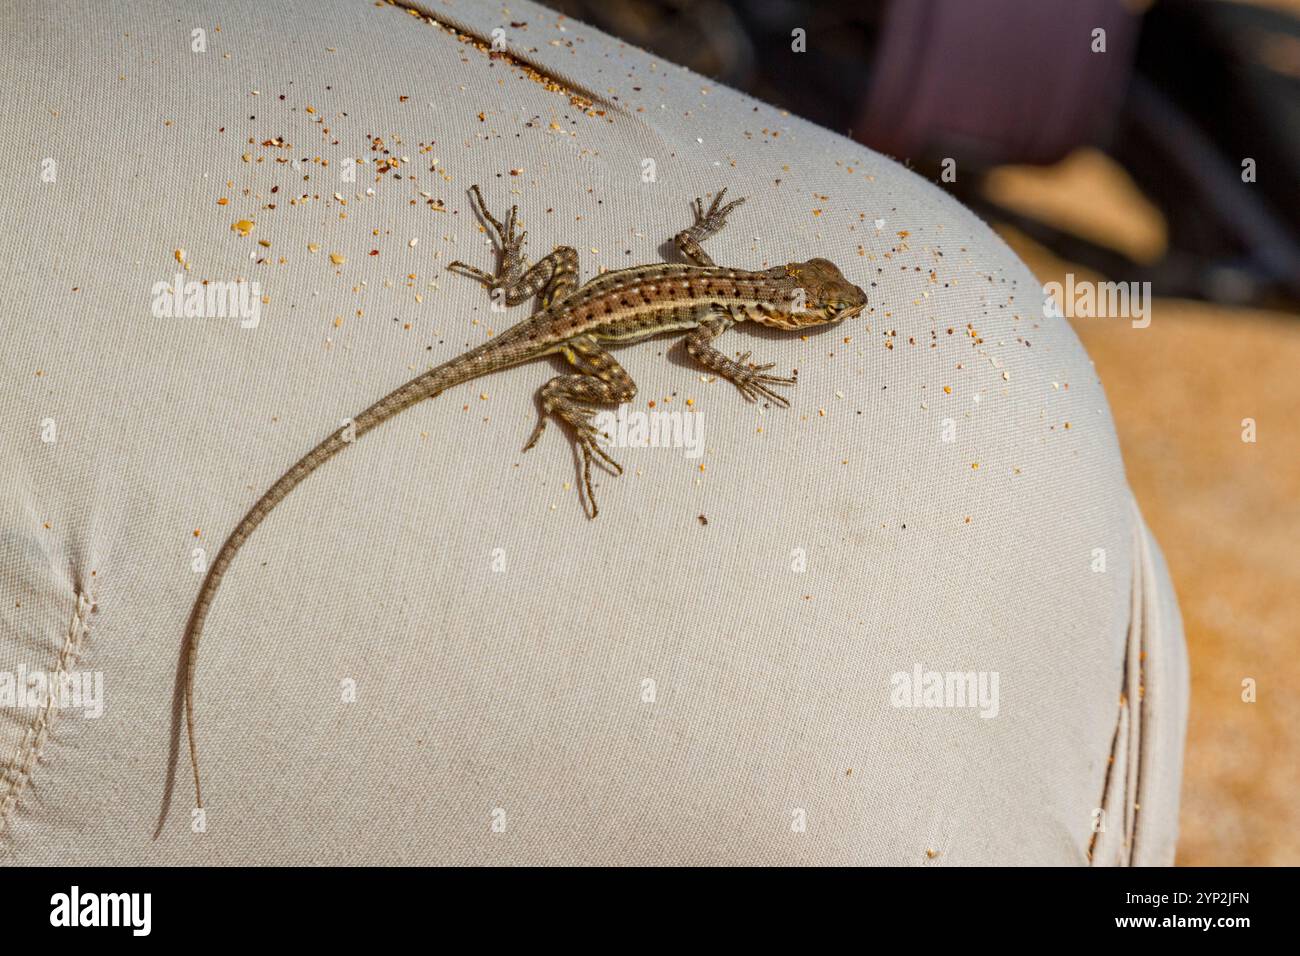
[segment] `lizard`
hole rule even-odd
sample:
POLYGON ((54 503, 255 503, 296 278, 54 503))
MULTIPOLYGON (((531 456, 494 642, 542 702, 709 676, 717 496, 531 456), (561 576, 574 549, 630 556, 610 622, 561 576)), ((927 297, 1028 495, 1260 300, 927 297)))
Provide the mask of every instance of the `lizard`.
POLYGON ((511 307, 538 296, 540 308, 492 339, 411 379, 332 432, 272 484, 230 533, 206 573, 188 619, 183 647, 185 716, 197 807, 203 807, 195 726, 194 687, 200 637, 218 586, 240 548, 266 517, 305 478, 357 438, 410 407, 464 382, 547 355, 560 354, 576 372, 551 378, 540 390, 542 413, 523 451, 534 448, 551 415, 568 425, 581 452, 585 511, 592 520, 599 514, 591 482, 591 465, 596 458, 616 476, 623 468, 599 445, 592 404, 631 402, 637 391, 633 380, 604 346, 630 343, 671 332, 686 332, 685 349, 702 367, 734 383, 747 401, 789 405, 772 387, 795 385, 795 378, 770 375, 773 364, 749 364, 749 352, 733 360, 717 350, 712 343, 735 324, 748 320, 787 331, 831 323, 859 314, 868 301, 864 291, 847 280, 834 264, 820 257, 754 272, 717 266, 700 244, 725 226, 728 216, 745 198, 723 204, 726 188, 718 192, 707 210, 699 197, 693 203, 694 223, 673 238, 686 264, 658 263, 605 272, 580 284, 578 252, 561 245, 531 266, 522 251, 527 231, 518 231, 518 206, 512 206, 504 224, 491 215, 476 184, 469 191, 477 214, 490 232, 499 256, 495 274, 455 261, 447 269, 474 279, 511 307))

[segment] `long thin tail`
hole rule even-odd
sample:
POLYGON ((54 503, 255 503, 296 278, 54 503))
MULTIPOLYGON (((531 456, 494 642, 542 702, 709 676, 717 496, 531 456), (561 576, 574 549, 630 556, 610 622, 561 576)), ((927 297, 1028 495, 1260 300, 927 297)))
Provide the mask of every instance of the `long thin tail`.
POLYGON ((269 513, 307 476, 357 438, 406 408, 492 369, 493 363, 482 361, 499 339, 462 355, 415 378, 393 391, 357 416, 351 425, 341 427, 318 444, 278 479, 251 508, 227 538, 207 572, 190 614, 185 635, 185 715, 197 807, 203 806, 195 728, 194 683, 199 645, 208 612, 223 577, 241 547, 269 513))

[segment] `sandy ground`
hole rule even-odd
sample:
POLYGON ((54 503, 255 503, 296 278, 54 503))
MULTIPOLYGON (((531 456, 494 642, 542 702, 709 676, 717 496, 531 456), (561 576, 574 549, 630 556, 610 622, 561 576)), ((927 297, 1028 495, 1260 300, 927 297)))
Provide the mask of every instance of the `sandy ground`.
MULTIPOLYGON (((1300 316, 1157 298, 1150 327, 1136 330, 1124 319, 1077 319, 1072 322, 1093 359, 1113 408, 1130 483, 1167 560, 1182 608, 1191 667, 1191 703, 1185 763, 1178 862, 1185 865, 1300 865, 1300 476, 1300 316), (1256 422, 1257 442, 1243 442, 1243 418, 1256 422), (1243 680, 1255 680, 1257 702, 1243 702, 1243 680)), ((1050 170, 1010 169, 1000 171, 989 192, 1094 238, 1113 236, 1112 244, 1140 257, 1159 254, 1164 225, 1118 172, 1096 154, 1084 154, 1050 170)), ((1044 282, 1086 275, 1008 228, 1001 233, 1044 282)))

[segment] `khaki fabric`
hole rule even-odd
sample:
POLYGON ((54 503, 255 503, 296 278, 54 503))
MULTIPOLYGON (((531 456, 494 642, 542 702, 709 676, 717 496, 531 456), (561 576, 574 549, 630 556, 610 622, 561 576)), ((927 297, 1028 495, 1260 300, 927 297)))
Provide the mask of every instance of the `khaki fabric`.
POLYGON ((4 321, 0 343, 0 671, 101 673, 104 709, 0 705, 0 858, 9 864, 298 863, 1087 864, 1172 862, 1188 687, 1180 620, 1164 564, 1131 499, 1102 387, 1067 322, 1046 316, 1035 278, 977 217, 890 159, 531 4, 438 4, 436 16, 484 43, 368 0, 187 4, 134 0, 79 9, 10 4, 0 34, 4 321), (598 478, 599 519, 584 518, 570 443, 559 426, 521 454, 537 413, 534 392, 563 366, 546 360, 496 374, 408 410, 315 473, 271 515, 238 555, 211 610, 198 669, 198 721, 208 807, 205 833, 192 833, 188 749, 175 735, 177 656, 198 577, 195 548, 209 559, 255 498, 320 438, 395 386, 526 316, 527 308, 494 312, 484 289, 443 269, 451 259, 493 263, 465 193, 478 182, 496 212, 518 202, 534 260, 561 243, 579 249, 584 275, 675 256, 667 239, 690 222, 689 201, 724 187, 749 199, 707 248, 718 262, 753 269, 822 255, 869 292, 869 314, 804 336, 735 328, 718 345, 799 372, 790 410, 748 405, 727 381, 707 381, 671 337, 616 351, 640 387, 632 411, 697 411, 705 431, 699 459, 679 447, 614 448, 627 473, 598 478), (261 321, 154 316, 153 289, 182 270, 187 279, 258 282, 261 321), (996 717, 970 707, 898 707, 896 677, 917 670, 998 674, 996 717), (531 69, 487 50, 494 31, 531 69), (169 820, 153 838, 176 757, 169 820))

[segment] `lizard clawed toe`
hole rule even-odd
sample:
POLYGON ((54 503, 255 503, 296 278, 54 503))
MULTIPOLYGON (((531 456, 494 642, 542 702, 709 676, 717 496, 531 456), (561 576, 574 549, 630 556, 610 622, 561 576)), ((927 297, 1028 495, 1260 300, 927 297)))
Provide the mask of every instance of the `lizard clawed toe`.
POLYGON ((582 454, 583 462, 583 481, 586 501, 589 505, 588 518, 595 519, 599 513, 591 477, 591 468, 593 457, 597 457, 612 470, 614 476, 621 476, 623 472, 622 466, 607 454, 600 446, 596 436, 600 434, 589 424, 579 429, 575 442, 582 454))
POLYGON ((752 352, 746 351, 733 363, 731 378, 747 401, 756 402, 762 397, 781 407, 789 407, 789 401, 783 396, 771 390, 770 386, 791 386, 797 384, 797 380, 792 377, 777 376, 765 374, 770 369, 775 368, 775 363, 755 364, 746 364, 752 352))
MULTIPOLYGON (((760 365, 747 362, 753 353, 747 350, 735 360, 737 366, 744 366, 748 363, 748 367, 755 372, 761 373, 775 367, 775 363, 767 363, 760 365)), ((789 384, 793 384, 793 378, 787 381, 779 379, 777 381, 789 384)))
POLYGON ((505 245, 505 227, 489 211, 477 185, 471 185, 470 190, 478 214, 492 227, 501 243, 505 245))
POLYGON ((539 419, 527 442, 523 447, 522 452, 526 452, 532 449, 538 442, 547 425, 547 418, 544 413, 539 419))
POLYGON ((614 476, 621 476, 624 468, 602 448, 598 439, 585 434, 580 440, 591 452, 602 460, 614 476))
POLYGON ((464 275, 490 288, 497 282, 497 277, 460 261, 452 261, 445 267, 447 271, 464 275))
POLYGON ((744 397, 751 402, 756 402, 762 397, 781 407, 786 408, 791 407, 787 398, 769 389, 769 385, 785 385, 794 384, 792 380, 784 379, 768 376, 755 376, 754 378, 737 382, 738 387, 744 397))
POLYGON ((722 200, 726 192, 725 187, 717 193, 706 211, 702 199, 697 197, 694 202, 695 227, 702 229, 707 234, 715 233, 723 228, 728 214, 746 201, 744 197, 732 201, 723 206, 722 200))
POLYGON ((597 429, 586 413, 595 413, 589 409, 574 409, 578 414, 561 414, 562 418, 575 430, 575 442, 581 452, 583 460, 583 481, 586 499, 590 506, 588 513, 589 518, 594 519, 599 513, 591 477, 591 467, 593 458, 598 458, 614 476, 622 476, 623 467, 609 455, 601 446, 601 439, 607 437, 597 429))
POLYGON ((592 420, 597 411, 587 408, 578 408, 567 414, 561 412, 561 418, 574 429, 576 441, 598 457, 611 469, 613 474, 620 476, 623 472, 622 466, 607 453, 602 446, 602 441, 608 441, 609 437, 598 429, 592 420))

